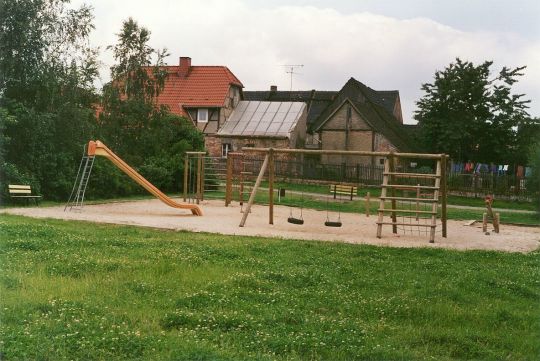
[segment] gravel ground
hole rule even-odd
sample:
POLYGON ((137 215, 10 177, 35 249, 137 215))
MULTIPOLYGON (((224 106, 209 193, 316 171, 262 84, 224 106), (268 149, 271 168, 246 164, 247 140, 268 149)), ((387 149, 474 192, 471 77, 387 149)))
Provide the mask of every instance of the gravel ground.
MULTIPOLYGON (((235 204, 225 208, 222 201, 206 201, 201 204, 204 213, 202 217, 192 216, 191 212, 170 208, 157 200, 143 200, 139 201, 120 202, 92 205, 86 205, 82 211, 64 212, 64 207, 32 207, 3 209, 4 213, 21 215, 38 218, 51 218, 142 226, 176 230, 183 230, 233 235, 246 235, 308 240, 334 241, 350 243, 379 245, 397 247, 431 247, 464 250, 480 249, 513 252, 530 252, 540 247, 540 227, 523 227, 502 225, 499 235, 491 231, 489 236, 483 233, 479 224, 468 226, 466 221, 448 220, 448 238, 443 238, 440 233, 441 227, 437 227, 437 235, 434 244, 428 243, 428 235, 420 233, 415 229, 412 234, 392 234, 390 226, 384 226, 382 239, 376 238, 376 214, 368 217, 362 214, 342 213, 340 217, 343 224, 342 228, 324 227, 327 216, 327 212, 308 209, 303 209, 303 217, 306 222, 302 225, 294 225, 286 222, 290 211, 289 207, 279 206, 274 207, 274 225, 268 225, 268 208, 264 206, 254 205, 244 228, 239 226, 242 214, 239 205, 235 204)), ((331 220, 337 219, 338 213, 330 213, 331 220)), ((292 210, 298 217, 299 210, 292 210)))

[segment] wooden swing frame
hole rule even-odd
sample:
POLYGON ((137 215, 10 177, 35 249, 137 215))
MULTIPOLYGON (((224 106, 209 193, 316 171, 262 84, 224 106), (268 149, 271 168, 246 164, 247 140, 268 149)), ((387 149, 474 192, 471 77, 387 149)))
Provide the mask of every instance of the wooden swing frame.
MULTIPOLYGON (((411 212, 397 209, 395 202, 401 198, 393 196, 395 189, 407 186, 394 183, 396 179, 405 178, 418 178, 423 177, 436 179, 435 186, 430 187, 434 192, 434 199, 421 198, 417 196, 406 199, 417 202, 432 202, 432 210, 427 212, 432 216, 432 223, 426 226, 431 227, 430 242, 434 240, 438 202, 441 202, 441 214, 442 236, 447 238, 447 174, 448 154, 405 153, 362 151, 320 150, 298 149, 286 149, 243 147, 242 152, 247 153, 261 153, 265 155, 264 160, 251 193, 239 226, 244 227, 254 201, 261 182, 268 169, 269 224, 274 224, 274 196, 275 158, 276 154, 298 154, 321 155, 366 156, 385 157, 385 170, 383 174, 383 180, 380 205, 378 212, 377 231, 377 237, 381 239, 382 225, 392 225, 393 233, 397 233, 397 213, 411 212), (435 160, 437 164, 437 173, 433 174, 413 173, 403 173, 395 171, 395 163, 398 158, 407 159, 420 159, 435 160), (390 212, 392 222, 383 222, 384 212, 390 212), (385 199, 391 200, 391 208, 384 208, 385 199), (391 195, 387 196, 388 189, 391 195)), ((226 199, 231 200, 232 171, 227 171, 226 199)), ((417 210, 412 212, 423 213, 417 210)))

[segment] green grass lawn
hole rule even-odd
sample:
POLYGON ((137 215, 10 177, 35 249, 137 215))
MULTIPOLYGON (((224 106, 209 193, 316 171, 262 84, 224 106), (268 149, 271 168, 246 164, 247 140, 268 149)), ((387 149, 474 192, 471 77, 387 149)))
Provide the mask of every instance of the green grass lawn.
POLYGON ((540 252, 521 254, 476 251, 462 252, 433 249, 403 249, 318 242, 297 241, 165 231, 132 227, 37 219, 3 215, 0 219, 0 292, 0 349, 5 360, 115 360, 119 359, 174 360, 268 360, 325 359, 329 360, 374 359, 490 359, 534 360, 540 353, 540 252))

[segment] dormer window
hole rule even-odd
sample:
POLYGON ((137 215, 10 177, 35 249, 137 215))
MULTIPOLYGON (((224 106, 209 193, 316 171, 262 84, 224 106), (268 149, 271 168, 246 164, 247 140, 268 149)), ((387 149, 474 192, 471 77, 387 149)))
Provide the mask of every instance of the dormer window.
POLYGON ((197 121, 203 123, 209 122, 208 121, 208 109, 206 108, 199 108, 197 112, 197 121))

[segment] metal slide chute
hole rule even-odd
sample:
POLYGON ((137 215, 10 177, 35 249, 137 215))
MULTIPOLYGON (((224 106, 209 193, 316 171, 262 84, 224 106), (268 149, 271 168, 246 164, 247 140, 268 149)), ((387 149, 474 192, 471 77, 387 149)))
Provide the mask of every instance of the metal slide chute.
POLYGON ((88 145, 88 156, 92 156, 96 155, 105 157, 125 173, 136 182, 157 198, 167 205, 171 207, 182 209, 190 209, 193 215, 202 216, 203 214, 201 209, 197 204, 178 203, 167 196, 121 159, 101 142, 98 140, 96 141, 90 141, 88 145))

